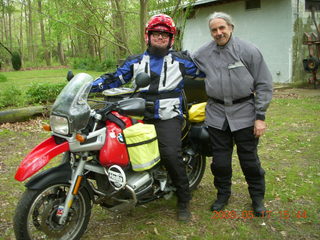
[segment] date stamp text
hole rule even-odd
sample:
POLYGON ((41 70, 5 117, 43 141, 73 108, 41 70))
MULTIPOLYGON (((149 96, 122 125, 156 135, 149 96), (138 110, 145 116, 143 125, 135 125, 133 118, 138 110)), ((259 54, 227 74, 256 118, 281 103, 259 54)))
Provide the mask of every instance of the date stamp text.
POLYGON ((299 211, 290 211, 286 210, 282 211, 268 211, 263 212, 263 216, 261 217, 256 217, 251 209, 251 211, 230 211, 224 210, 222 211, 214 211, 213 210, 211 219, 244 219, 265 218, 269 218, 274 217, 272 218, 287 219, 293 219, 291 218, 300 219, 304 219, 308 218, 307 211, 303 210, 299 211))

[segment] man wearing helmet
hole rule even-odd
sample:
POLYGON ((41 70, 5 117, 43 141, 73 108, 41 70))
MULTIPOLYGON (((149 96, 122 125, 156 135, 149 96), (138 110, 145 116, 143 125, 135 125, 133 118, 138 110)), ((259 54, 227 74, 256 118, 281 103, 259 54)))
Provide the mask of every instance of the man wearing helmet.
POLYGON ((150 18, 145 30, 145 41, 147 46, 147 50, 141 54, 128 57, 122 66, 117 69, 117 71, 111 74, 104 74, 93 82, 93 91, 101 91, 112 88, 118 87, 132 80, 134 81, 136 75, 141 72, 147 72, 151 79, 149 87, 140 89, 140 96, 154 103, 154 108, 148 110, 145 116, 146 122, 154 124, 157 132, 161 160, 167 169, 172 180, 176 188, 178 203, 177 217, 179 221, 188 221, 192 217, 188 206, 191 198, 188 179, 186 173, 185 166, 182 160, 181 147, 181 134, 183 115, 182 92, 184 84, 184 78, 186 75, 195 77, 198 76, 198 70, 186 52, 177 52, 172 50, 176 28, 172 18, 164 14, 159 14, 150 18))

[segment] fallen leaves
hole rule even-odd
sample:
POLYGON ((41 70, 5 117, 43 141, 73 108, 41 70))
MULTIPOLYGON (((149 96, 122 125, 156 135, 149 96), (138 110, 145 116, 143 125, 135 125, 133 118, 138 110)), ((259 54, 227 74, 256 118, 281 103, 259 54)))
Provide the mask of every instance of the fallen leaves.
POLYGON ((44 122, 45 119, 40 117, 27 121, 23 122, 10 123, 6 123, 0 124, 0 134, 1 132, 1 131, 8 130, 15 132, 21 132, 26 131, 34 133, 35 132, 41 132, 43 131, 42 126, 44 122))

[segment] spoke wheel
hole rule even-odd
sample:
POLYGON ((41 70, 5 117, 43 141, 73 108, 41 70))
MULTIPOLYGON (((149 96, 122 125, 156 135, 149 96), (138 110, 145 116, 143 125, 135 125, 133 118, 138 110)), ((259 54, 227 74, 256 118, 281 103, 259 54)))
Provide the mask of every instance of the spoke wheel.
POLYGON ((53 239, 68 240, 79 239, 86 229, 91 213, 91 203, 87 192, 84 188, 80 190, 78 195, 74 199, 65 224, 59 224, 59 218, 57 215, 58 207, 64 204, 65 199, 69 189, 69 184, 58 184, 49 186, 41 190, 32 190, 28 189, 23 195, 17 207, 14 219, 14 229, 17 240, 25 240, 30 239, 34 240, 39 239, 53 239))
POLYGON ((184 156, 184 161, 186 165, 186 172, 189 180, 189 184, 190 190, 193 190, 198 186, 202 179, 205 171, 206 163, 206 157, 202 155, 196 154, 198 155, 192 156, 188 155, 184 156))

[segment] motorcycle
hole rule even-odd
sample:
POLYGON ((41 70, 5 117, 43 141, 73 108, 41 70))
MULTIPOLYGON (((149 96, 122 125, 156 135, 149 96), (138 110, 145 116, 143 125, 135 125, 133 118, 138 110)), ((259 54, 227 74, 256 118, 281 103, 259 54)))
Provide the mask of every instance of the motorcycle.
MULTIPOLYGON (((68 78, 72 78, 58 96, 52 108, 50 116, 50 125, 46 126, 47 131, 51 131, 51 136, 37 146, 24 158, 16 172, 15 179, 21 182, 32 177, 25 185, 26 189, 18 203, 14 217, 14 232, 17 240, 38 239, 80 239, 86 230, 90 217, 93 204, 97 204, 111 211, 118 212, 125 211, 139 205, 161 198, 168 198, 173 195, 175 189, 165 168, 160 162, 146 170, 135 171, 132 166, 123 134, 124 129, 139 123, 143 125, 143 120, 136 120, 135 117, 143 116, 144 112, 150 103, 136 96, 138 89, 149 85, 150 81, 149 77, 139 73, 135 80, 137 86, 132 93, 122 93, 121 88, 113 95, 107 95, 103 101, 89 98, 90 90, 94 79, 86 73, 81 73, 68 78), (62 155, 62 162, 57 166, 38 172, 58 155, 62 155), (99 108, 91 104, 98 104, 99 108)), ((194 121, 189 116, 189 110, 185 112, 185 119, 182 131, 183 157, 191 190, 195 189, 199 184, 204 174, 207 156, 211 156, 208 133, 202 119, 194 121)), ((186 110, 191 109, 193 104, 188 105, 185 98, 186 110)))

